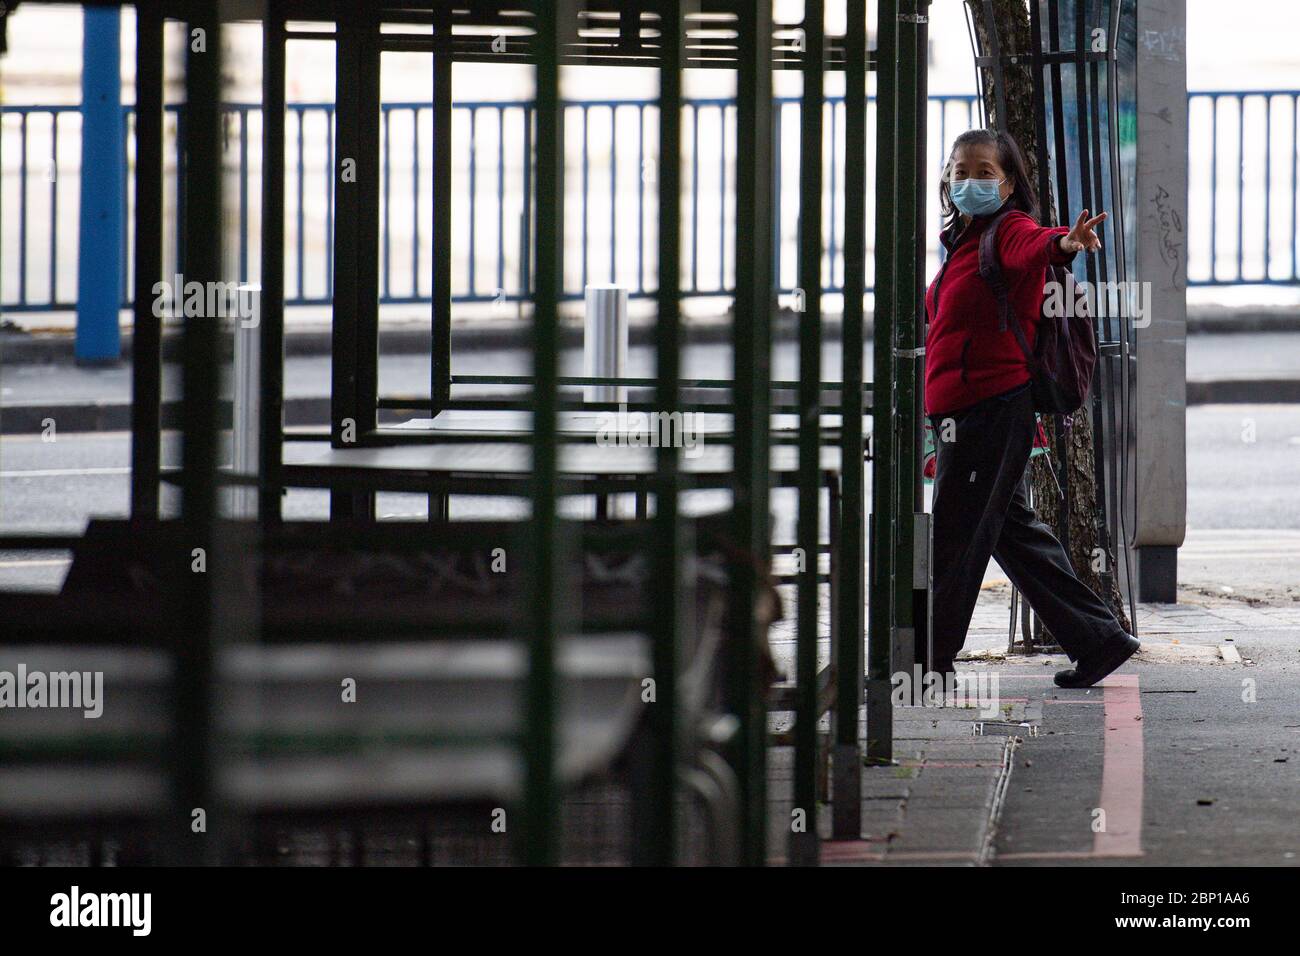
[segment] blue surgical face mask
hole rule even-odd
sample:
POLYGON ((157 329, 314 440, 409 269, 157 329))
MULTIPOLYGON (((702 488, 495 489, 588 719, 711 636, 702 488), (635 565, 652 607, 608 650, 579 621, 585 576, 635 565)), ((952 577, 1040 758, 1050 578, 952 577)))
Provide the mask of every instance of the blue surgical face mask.
POLYGON ((953 203, 960 212, 968 216, 986 215, 997 210, 1002 204, 999 187, 1004 180, 966 178, 953 180, 950 185, 950 195, 953 203))

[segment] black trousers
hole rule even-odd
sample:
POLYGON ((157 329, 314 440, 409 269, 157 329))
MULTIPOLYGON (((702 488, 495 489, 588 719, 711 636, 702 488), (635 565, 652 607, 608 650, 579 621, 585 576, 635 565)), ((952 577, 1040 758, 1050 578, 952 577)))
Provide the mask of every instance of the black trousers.
POLYGON ((1027 385, 947 416, 932 416, 937 456, 933 501, 933 660, 927 664, 932 671, 948 670, 964 643, 989 557, 994 558, 1073 661, 1106 639, 1125 632, 1105 603, 1078 579, 1061 544, 1029 507, 1024 479, 1035 432, 1035 418, 1027 385))

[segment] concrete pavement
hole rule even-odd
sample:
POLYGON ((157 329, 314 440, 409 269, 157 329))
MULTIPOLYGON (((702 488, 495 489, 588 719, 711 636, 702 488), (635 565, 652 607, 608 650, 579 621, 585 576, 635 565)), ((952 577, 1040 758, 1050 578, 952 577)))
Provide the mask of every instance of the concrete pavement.
MULTIPOLYGON (((1139 605, 1144 650, 1100 686, 1084 690, 1057 689, 1050 677, 1068 662, 1063 656, 1000 657, 988 647, 987 623, 997 603, 986 595, 970 659, 959 662, 959 672, 997 687, 998 719, 984 719, 982 707, 895 708, 895 766, 863 768, 863 830, 860 839, 824 843, 822 865, 1141 865, 1300 865, 1300 831, 1294 815, 1300 780, 1300 608, 1256 608, 1224 601, 1194 606, 1139 605)), ((773 856, 781 860, 788 800, 782 765, 774 760, 773 856)))

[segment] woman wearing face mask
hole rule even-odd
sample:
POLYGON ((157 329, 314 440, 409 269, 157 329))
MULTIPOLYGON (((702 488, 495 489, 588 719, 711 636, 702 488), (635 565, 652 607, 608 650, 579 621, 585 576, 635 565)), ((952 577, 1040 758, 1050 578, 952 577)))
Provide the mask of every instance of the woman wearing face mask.
POLYGON ((1030 391, 1031 370, 1012 330, 1000 331, 996 299, 979 273, 979 236, 997 214, 1009 210, 997 231, 997 256, 1009 289, 1009 298, 1032 350, 1039 319, 1048 264, 1069 264, 1076 254, 1101 248, 1095 228, 1107 214, 1090 218, 1084 209, 1071 228, 1037 226, 1038 202, 1016 142, 1006 133, 972 129, 957 138, 939 191, 944 223, 941 239, 948 255, 926 294, 925 408, 936 439, 937 457, 933 501, 933 658, 927 668, 948 676, 962 647, 990 556, 998 563, 1076 665, 1055 675, 1059 686, 1084 687, 1096 683, 1127 660, 1139 647, 1099 597, 1075 577, 1065 550, 1030 508, 1022 481, 1037 429, 1030 391))

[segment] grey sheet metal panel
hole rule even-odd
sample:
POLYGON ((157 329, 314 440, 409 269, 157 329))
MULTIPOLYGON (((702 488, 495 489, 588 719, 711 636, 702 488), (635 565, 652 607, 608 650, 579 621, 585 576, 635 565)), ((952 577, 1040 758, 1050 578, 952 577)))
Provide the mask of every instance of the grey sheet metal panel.
POLYGON ((1137 114, 1136 279, 1151 284, 1150 314, 1135 323, 1139 375, 1134 400, 1135 443, 1132 450, 1139 507, 1133 532, 1135 546, 1180 546, 1186 531, 1186 290, 1187 130, 1186 5, 1180 0, 1145 0, 1137 6, 1137 114))

